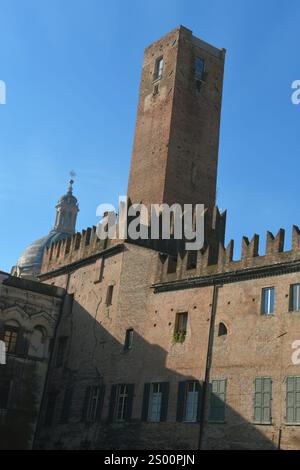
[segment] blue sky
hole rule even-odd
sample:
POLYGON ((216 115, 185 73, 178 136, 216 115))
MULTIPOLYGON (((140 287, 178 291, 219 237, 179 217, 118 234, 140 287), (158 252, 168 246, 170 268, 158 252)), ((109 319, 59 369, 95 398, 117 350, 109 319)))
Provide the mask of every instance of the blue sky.
POLYGON ((281 226, 290 232, 292 224, 300 224, 299 201, 299 141, 300 107, 291 104, 291 82, 300 78, 299 32, 300 2, 296 0, 286 2, 279 0, 196 0, 109 0, 0 0, 0 79, 7 83, 7 105, 0 105, 0 248, 0 269, 9 271, 27 244, 49 232, 54 223, 55 204, 66 189, 69 171, 73 168, 78 174, 74 191, 80 202, 78 230, 97 223, 96 206, 104 202, 116 202, 119 194, 126 194, 129 167, 135 122, 139 82, 144 48, 181 23, 192 30, 195 35, 218 47, 227 49, 222 113, 218 184, 218 206, 228 210, 227 240, 234 237, 238 256, 242 235, 252 236, 255 232, 263 235, 260 253, 264 251, 265 230, 276 232, 281 226))

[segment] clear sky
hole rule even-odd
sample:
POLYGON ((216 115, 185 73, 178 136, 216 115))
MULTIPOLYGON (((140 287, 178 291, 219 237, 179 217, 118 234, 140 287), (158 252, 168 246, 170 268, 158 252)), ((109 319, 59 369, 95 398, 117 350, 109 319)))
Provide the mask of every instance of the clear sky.
MULTIPOLYGON (((291 82, 300 78, 299 27, 300 0, 119 0, 0 0, 0 79, 7 83, 7 105, 0 105, 0 269, 9 271, 25 247, 35 239, 48 233, 54 224, 55 204, 66 189, 69 171, 74 169, 77 175, 74 192, 80 204, 77 230, 97 223, 96 208, 99 203, 116 203, 119 194, 126 194, 127 182, 135 122, 139 82, 144 48, 179 24, 186 26, 197 36, 218 47, 227 48, 222 114, 218 185, 218 204, 223 209, 228 208, 227 239, 234 238, 238 255, 242 235, 251 237, 255 232, 265 236, 266 229, 275 232, 281 227, 290 231, 292 224, 300 224, 299 199, 299 149, 300 107, 291 103, 291 82)), ((259 251, 264 252, 264 241, 259 251)))

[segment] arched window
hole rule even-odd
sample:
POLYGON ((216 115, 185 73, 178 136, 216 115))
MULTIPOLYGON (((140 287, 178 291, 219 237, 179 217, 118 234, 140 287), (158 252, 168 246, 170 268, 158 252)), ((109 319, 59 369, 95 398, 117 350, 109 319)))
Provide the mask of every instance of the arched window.
POLYGON ((19 337, 19 324, 15 321, 12 320, 7 322, 4 326, 4 341, 6 346, 6 350, 7 354, 16 354, 17 352, 18 343, 19 337))
POLYGON ((227 329, 226 325, 222 322, 219 323, 218 331, 218 335, 219 337, 222 336, 226 336, 227 334, 227 329))
POLYGON ((46 333, 43 327, 39 326, 35 326, 32 332, 30 340, 29 353, 29 355, 34 357, 43 358, 45 355, 46 337, 46 333))

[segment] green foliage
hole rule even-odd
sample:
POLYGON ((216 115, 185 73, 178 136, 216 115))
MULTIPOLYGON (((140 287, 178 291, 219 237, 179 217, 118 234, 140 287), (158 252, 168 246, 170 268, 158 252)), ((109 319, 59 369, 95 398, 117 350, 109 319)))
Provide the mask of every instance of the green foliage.
POLYGON ((182 330, 178 330, 180 331, 174 332, 173 337, 173 344, 179 343, 183 343, 185 340, 186 335, 186 331, 182 330))

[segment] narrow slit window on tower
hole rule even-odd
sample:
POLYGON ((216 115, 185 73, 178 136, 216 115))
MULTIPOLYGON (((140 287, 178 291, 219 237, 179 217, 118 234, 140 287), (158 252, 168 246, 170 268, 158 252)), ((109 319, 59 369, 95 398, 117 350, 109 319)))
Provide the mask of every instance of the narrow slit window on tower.
POLYGON ((153 96, 158 95, 159 91, 159 85, 157 84, 155 84, 153 88, 153 96))
POLYGON ((161 57, 157 59, 155 63, 154 78, 154 80, 157 80, 161 78, 163 73, 164 62, 163 57, 161 57))
POLYGON ((196 91, 198 93, 200 93, 204 79, 204 64, 205 64, 203 59, 199 57, 196 57, 195 62, 195 76, 194 74, 195 79, 196 91))
POLYGON ((114 287, 115 286, 112 285, 108 286, 107 290, 106 301, 106 305, 108 306, 112 305, 113 291, 114 287))
POLYGON ((133 328, 131 328, 126 330, 124 346, 124 350, 128 350, 132 349, 133 344, 133 340, 134 332, 133 328))

